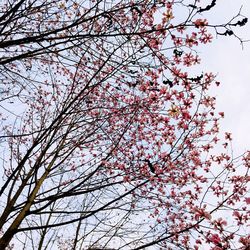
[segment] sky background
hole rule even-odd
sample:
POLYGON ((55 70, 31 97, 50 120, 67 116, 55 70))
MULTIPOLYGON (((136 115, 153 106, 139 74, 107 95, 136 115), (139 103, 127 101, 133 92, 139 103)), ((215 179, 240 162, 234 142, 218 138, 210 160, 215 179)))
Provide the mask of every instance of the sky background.
POLYGON ((241 14, 247 17, 249 22, 243 27, 236 29, 236 34, 244 40, 249 40, 249 42, 244 43, 244 47, 243 50, 240 41, 233 37, 228 37, 220 36, 209 45, 201 49, 197 49, 201 52, 202 63, 202 67, 204 67, 204 71, 210 71, 217 74, 217 80, 221 82, 220 88, 213 87, 211 92, 217 99, 217 111, 225 111, 225 117, 221 123, 221 132, 228 131, 233 133, 233 148, 235 156, 242 153, 247 150, 250 150, 250 137, 249 132, 250 128, 250 0, 217 0, 216 7, 208 15, 210 22, 215 24, 225 20, 229 20, 232 16, 236 16, 242 5, 241 14))
POLYGON ((217 96, 217 111, 225 111, 225 118, 221 122, 221 132, 229 131, 233 133, 233 147, 235 155, 240 154, 249 149, 250 150, 250 83, 250 0, 217 0, 216 7, 212 9, 209 13, 206 13, 212 23, 216 24, 230 19, 231 17, 236 15, 243 4, 241 12, 244 15, 249 18, 249 23, 237 30, 236 34, 240 36, 244 40, 249 40, 249 43, 245 43, 243 51, 239 40, 233 37, 227 37, 221 36, 216 39, 209 45, 196 49, 201 53, 202 62, 201 67, 204 67, 203 71, 211 71, 218 75, 217 78, 221 83, 219 88, 213 87, 211 94, 217 96))

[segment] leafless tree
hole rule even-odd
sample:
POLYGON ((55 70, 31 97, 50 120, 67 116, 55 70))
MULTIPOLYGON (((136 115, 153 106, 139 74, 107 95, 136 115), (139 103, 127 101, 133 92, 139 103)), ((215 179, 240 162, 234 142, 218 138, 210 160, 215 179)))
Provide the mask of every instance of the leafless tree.
MULTIPOLYGON (((224 209, 234 211, 235 207, 228 207, 228 203, 242 202, 246 192, 247 170, 233 179, 236 166, 249 166, 249 155, 244 155, 242 164, 225 154, 206 159, 203 153, 209 152, 216 142, 219 118, 214 113, 214 99, 205 93, 215 78, 211 73, 195 75, 185 72, 186 67, 197 64, 199 60, 197 52, 192 48, 200 43, 208 43, 212 39, 209 29, 217 34, 234 35, 234 26, 243 26, 247 19, 239 14, 224 25, 212 25, 205 19, 201 19, 199 15, 215 7, 216 0, 206 7, 195 0, 188 4, 183 1, 123 1, 21 0, 17 1, 3 1, 0 5, 0 61, 1 83, 0 104, 3 111, 1 115, 1 139, 2 181, 0 192, 1 199, 0 204, 1 210, 0 225, 1 231, 0 249, 16 248, 29 249, 140 249, 156 245, 164 247, 184 247, 194 245, 192 234, 199 236, 200 241, 217 245, 222 243, 214 238, 218 230, 227 239, 223 244, 235 244, 229 236, 232 232, 222 227, 213 228, 215 220, 210 217, 224 209), (208 195, 217 196, 220 203, 205 209, 208 195), (176 9, 187 12, 177 24, 175 18, 176 9), (217 194, 216 184, 228 186, 224 192, 217 194), (211 168, 213 164, 221 165, 221 173, 214 173, 211 168), (201 172, 209 173, 203 176, 201 172)), ((231 139, 228 133, 225 143, 230 144, 231 139)), ((242 217, 246 213, 242 207, 242 217)), ((247 220, 241 219, 244 226, 247 220)), ((240 239, 242 233, 238 227, 240 239)))

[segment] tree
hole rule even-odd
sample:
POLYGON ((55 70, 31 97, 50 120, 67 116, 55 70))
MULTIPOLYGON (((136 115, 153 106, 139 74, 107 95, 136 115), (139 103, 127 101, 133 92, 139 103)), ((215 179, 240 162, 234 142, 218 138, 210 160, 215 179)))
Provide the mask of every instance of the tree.
POLYGON ((205 17, 206 13, 216 7, 216 0, 205 6, 201 1, 123 1, 21 0, 17 1, 3 1, 0 6, 1 92, 1 105, 4 109, 1 115, 1 127, 3 132, 1 138, 2 160, 1 210, 0 225, 1 230, 0 249, 12 248, 11 244, 24 249, 96 249, 100 248, 141 249, 157 245, 166 249, 198 249, 205 244, 212 249, 232 249, 247 246, 250 240, 244 231, 249 215, 246 208, 250 201, 247 195, 248 170, 250 165, 250 152, 245 153, 242 157, 234 158, 230 154, 231 134, 227 133, 224 139, 219 140, 219 121, 225 114, 215 111, 215 98, 208 95, 207 91, 214 83, 218 85, 212 73, 195 73, 195 66, 200 60, 195 47, 212 41, 212 33, 219 35, 235 35, 235 26, 242 26, 248 21, 240 12, 226 24, 212 25, 205 17), (212 151, 218 144, 223 146, 219 153, 212 151), (233 217, 228 221, 223 211, 229 213, 233 217))

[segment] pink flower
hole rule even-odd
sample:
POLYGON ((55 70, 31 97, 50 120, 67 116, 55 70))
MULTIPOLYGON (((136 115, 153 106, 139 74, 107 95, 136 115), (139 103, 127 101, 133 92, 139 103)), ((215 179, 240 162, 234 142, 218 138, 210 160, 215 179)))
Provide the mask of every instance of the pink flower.
POLYGON ((246 199, 245 197, 245 201, 248 206, 250 203, 250 197, 247 197, 246 199))
POLYGON ((210 241, 216 245, 219 245, 221 242, 221 240, 218 234, 212 234, 209 239, 210 241))
POLYGON ((225 135, 225 139, 231 141, 232 141, 231 133, 226 132, 225 135))
POLYGON ((249 246, 250 242, 250 236, 245 236, 247 237, 241 237, 239 241, 239 242, 245 246, 249 246))
POLYGON ((223 119, 224 117, 224 112, 219 112, 219 114, 223 119))
POLYGON ((206 26, 208 23, 206 19, 197 19, 194 23, 195 27, 197 28, 206 26))

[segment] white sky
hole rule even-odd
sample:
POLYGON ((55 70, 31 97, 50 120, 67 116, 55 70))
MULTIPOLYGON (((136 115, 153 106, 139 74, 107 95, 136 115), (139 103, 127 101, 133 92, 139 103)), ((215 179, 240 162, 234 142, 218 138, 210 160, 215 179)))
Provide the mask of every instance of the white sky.
MULTIPOLYGON (((204 67, 204 71, 211 71, 218 74, 217 78, 221 83, 220 88, 213 87, 211 93, 217 97, 217 105, 218 111, 225 111, 225 117, 221 124, 221 131, 228 131, 233 133, 233 147, 235 155, 243 153, 243 151, 250 149, 250 137, 249 133, 250 125, 250 41, 244 44, 244 48, 243 51, 240 42, 236 38, 220 36, 212 42, 210 46, 205 46, 204 49, 200 50, 202 59, 202 66, 204 67)), ((248 24, 243 27, 237 29, 236 34, 245 40, 250 40, 250 0, 217 0, 216 6, 210 14, 210 23, 218 23, 223 20, 227 20, 236 15, 243 4, 243 7, 241 13, 246 16, 249 20, 248 24)))

